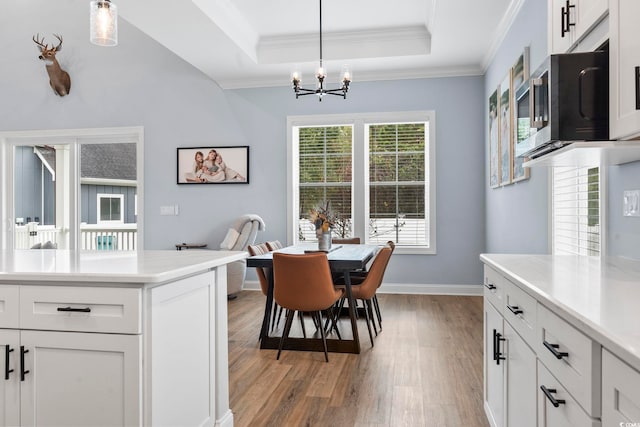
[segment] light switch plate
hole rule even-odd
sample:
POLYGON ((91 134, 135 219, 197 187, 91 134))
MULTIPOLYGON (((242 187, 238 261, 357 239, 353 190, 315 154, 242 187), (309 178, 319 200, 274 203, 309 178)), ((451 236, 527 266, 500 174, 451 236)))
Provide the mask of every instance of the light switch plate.
POLYGON ((640 190, 629 190, 623 192, 623 216, 629 216, 640 217, 640 190))

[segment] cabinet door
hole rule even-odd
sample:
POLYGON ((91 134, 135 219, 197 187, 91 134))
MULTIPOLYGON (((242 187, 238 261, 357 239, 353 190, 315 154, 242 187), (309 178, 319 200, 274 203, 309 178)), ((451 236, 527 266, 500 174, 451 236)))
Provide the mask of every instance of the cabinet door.
POLYGON ((602 359, 602 426, 622 426, 627 425, 632 426, 640 421, 640 373, 627 365, 609 352, 604 349, 602 359))
POLYGON ((136 335, 99 334, 39 331, 21 331, 21 345, 25 351, 24 357, 26 374, 21 386, 21 425, 110 426, 141 425, 141 370, 140 361, 141 337, 136 335))
MULTIPOLYGON (((575 41, 575 35, 576 31, 575 26, 571 26, 567 27, 567 18, 566 13, 567 0, 549 0, 548 4, 549 46, 550 54, 563 53, 567 52, 571 47, 575 41)), ((575 7, 569 9, 569 18, 571 23, 575 22, 576 16, 575 7)), ((571 4, 575 6, 575 0, 571 0, 571 4)))
POLYGON ((571 16, 572 22, 576 22, 576 36, 578 39, 587 34, 606 14, 608 10, 608 0, 572 0, 571 3, 576 3, 575 12, 575 21, 573 21, 573 16, 571 16))
POLYGON ((0 364, 2 385, 0 387, 0 426, 15 426, 20 424, 20 413, 19 374, 19 331, 15 330, 0 330, 0 364))
POLYGON ((505 343, 502 338, 503 328, 503 318, 485 297, 484 308, 484 333, 485 341, 484 345, 485 349, 484 364, 484 390, 485 408, 488 419, 492 427, 502 427, 504 424, 504 372, 505 360, 499 358, 504 357, 505 343))
POLYGON ((506 426, 531 427, 536 427, 536 400, 537 396, 536 359, 535 353, 531 349, 509 324, 505 322, 504 331, 508 346, 506 365, 505 391, 506 395, 506 426))
POLYGON ((640 14, 640 2, 636 0, 610 0, 610 135, 611 139, 631 137, 640 133, 640 81, 640 47, 638 43, 639 36, 638 25, 638 18, 640 14))

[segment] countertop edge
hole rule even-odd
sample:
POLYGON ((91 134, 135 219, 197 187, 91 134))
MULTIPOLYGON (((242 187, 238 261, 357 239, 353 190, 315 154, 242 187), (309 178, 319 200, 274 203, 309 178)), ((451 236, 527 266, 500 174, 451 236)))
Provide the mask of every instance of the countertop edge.
POLYGON ((602 327, 586 316, 561 303, 551 295, 541 290, 524 278, 510 270, 491 258, 492 255, 503 255, 501 254, 480 254, 480 260, 509 278, 512 283, 533 297, 539 302, 590 338, 599 343, 602 347, 607 349, 614 354, 620 359, 635 369, 640 371, 640 349, 631 347, 625 339, 608 328, 602 327))

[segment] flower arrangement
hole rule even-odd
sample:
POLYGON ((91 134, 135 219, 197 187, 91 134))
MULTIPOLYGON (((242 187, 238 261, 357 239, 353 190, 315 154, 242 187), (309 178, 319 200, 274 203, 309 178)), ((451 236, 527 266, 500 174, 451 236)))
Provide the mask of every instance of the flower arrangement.
POLYGON ((322 230, 322 232, 327 232, 335 226, 336 218, 335 214, 330 210, 330 202, 328 201, 319 206, 310 210, 309 217, 310 221, 315 225, 316 231, 322 230))

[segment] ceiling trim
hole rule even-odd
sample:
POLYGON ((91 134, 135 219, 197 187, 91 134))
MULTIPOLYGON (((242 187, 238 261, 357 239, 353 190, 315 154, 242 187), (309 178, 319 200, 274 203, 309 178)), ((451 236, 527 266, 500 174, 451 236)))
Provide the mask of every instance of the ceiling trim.
POLYGON ((497 28, 491 44, 480 65, 485 73, 495 57, 499 48, 503 43, 509 31, 526 0, 513 0, 510 5, 497 28))
MULTIPOLYGON (((323 33, 323 60, 338 60, 348 58, 354 59, 422 55, 430 55, 431 47, 431 36, 427 28, 423 24, 418 26, 389 28, 378 30, 363 30, 359 31, 323 33)), ((296 63, 314 61, 319 60, 319 35, 307 33, 284 36, 261 37, 258 43, 257 54, 258 64, 265 64, 296 63)))
MULTIPOLYGON (((450 66, 452 67, 428 68, 373 72, 359 72, 357 75, 357 80, 351 84, 356 85, 360 82, 374 81, 399 80, 453 77, 480 76, 484 74, 484 70, 479 66, 450 66)), ((225 90, 258 88, 267 87, 282 87, 290 84, 287 73, 280 78, 276 79, 270 78, 244 79, 232 80, 234 79, 221 79, 217 81, 220 87, 225 90)))

